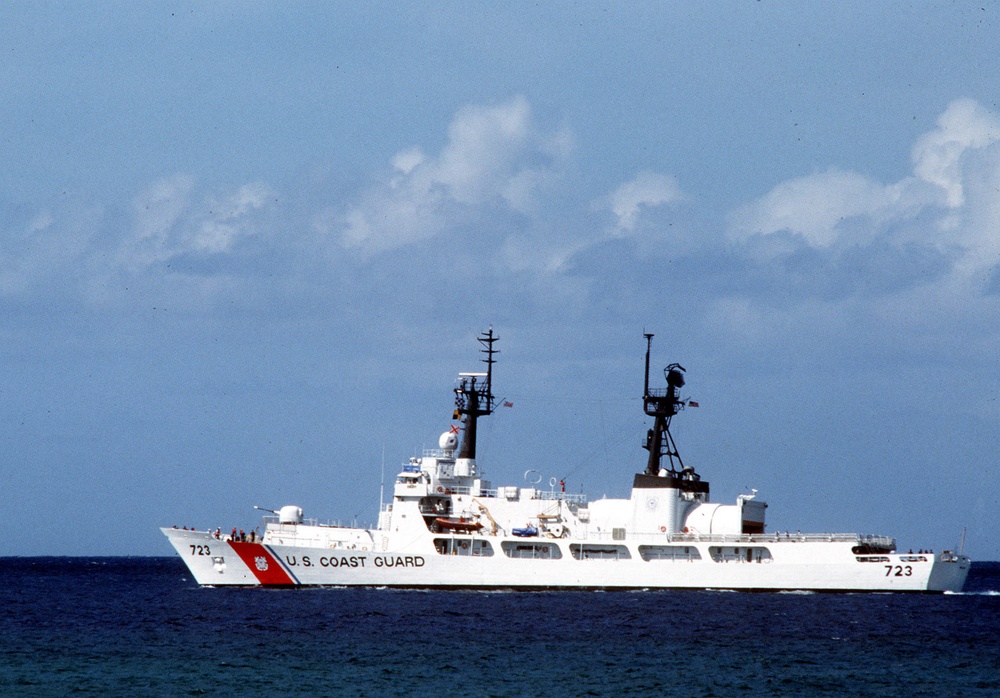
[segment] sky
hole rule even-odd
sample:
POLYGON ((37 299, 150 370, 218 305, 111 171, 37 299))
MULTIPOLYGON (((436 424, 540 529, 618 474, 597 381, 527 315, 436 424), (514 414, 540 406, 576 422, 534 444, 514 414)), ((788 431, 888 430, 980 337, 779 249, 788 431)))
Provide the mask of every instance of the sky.
POLYGON ((754 488, 768 504, 768 530, 892 534, 902 550, 964 546, 973 559, 1000 560, 1000 479, 995 468, 1000 437, 1000 5, 993 2, 506 2, 222 2, 7 2, 0 11, 0 504, 14 530, 0 545, 0 555, 170 555, 158 526, 255 527, 259 507, 295 504, 323 522, 374 524, 383 483, 449 429, 456 373, 480 368, 476 334, 491 326, 499 336, 496 396, 513 404, 481 422, 478 461, 492 485, 521 484, 528 468, 593 498, 628 496, 633 474, 644 469, 643 332, 653 333, 653 370, 677 361, 688 370, 684 395, 700 403, 677 416, 672 431, 684 459, 711 483, 713 501, 728 503, 754 488))

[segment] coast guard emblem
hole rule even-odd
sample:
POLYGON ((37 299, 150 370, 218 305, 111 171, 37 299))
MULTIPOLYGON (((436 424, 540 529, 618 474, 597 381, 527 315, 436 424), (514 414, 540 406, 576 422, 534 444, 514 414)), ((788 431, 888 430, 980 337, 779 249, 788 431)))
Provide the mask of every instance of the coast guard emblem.
POLYGON ((262 571, 266 571, 268 568, 268 563, 266 558, 262 556, 256 556, 255 559, 255 563, 257 570, 262 571))

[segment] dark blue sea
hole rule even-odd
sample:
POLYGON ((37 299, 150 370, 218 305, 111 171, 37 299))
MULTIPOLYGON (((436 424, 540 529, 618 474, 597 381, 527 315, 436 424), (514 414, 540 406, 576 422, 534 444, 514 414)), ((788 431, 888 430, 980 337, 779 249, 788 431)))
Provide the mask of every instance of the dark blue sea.
POLYGON ((273 590, 196 587, 179 558, 0 558, 0 692, 5 695, 55 695, 78 694, 146 696, 228 695, 413 696, 1000 696, 1000 563, 976 563, 962 594, 936 595, 685 592, 443 592, 348 589, 273 590))

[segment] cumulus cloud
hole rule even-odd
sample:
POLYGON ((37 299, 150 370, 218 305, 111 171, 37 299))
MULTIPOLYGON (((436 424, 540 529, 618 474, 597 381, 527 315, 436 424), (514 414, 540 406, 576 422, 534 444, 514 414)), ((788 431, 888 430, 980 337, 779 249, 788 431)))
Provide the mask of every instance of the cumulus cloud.
POLYGON ((900 217, 905 208, 905 184, 882 185, 859 174, 832 169, 828 171, 794 179, 779 184, 760 200, 740 211, 731 230, 732 237, 742 239, 758 234, 767 235, 782 232, 800 235, 809 246, 820 248, 829 247, 840 239, 848 227, 845 223, 861 218, 869 219, 871 223, 866 229, 869 236, 873 236, 890 220, 900 217))
POLYGON ((177 175, 153 183, 135 199, 133 207, 133 222, 130 234, 123 243, 120 252, 121 261, 127 267, 136 268, 166 261, 184 255, 214 255, 230 252, 244 239, 263 234, 260 219, 275 199, 275 194, 267 185, 260 183, 247 184, 230 193, 195 194, 193 177, 177 175))
POLYGON ((194 179, 186 175, 177 175, 173 177, 160 179, 152 184, 136 198, 133 205, 134 213, 134 222, 131 234, 125 244, 127 257, 132 263, 144 266, 170 256, 165 251, 170 245, 171 234, 182 217, 189 211, 194 179))
POLYGON ((616 216, 615 233, 622 236, 635 230, 641 210, 679 202, 684 198, 675 177, 644 170, 631 180, 622 184, 602 202, 616 216))
MULTIPOLYGON (((281 210, 282 220, 301 216, 324 235, 287 239, 270 234, 278 210, 277 195, 266 183, 250 183, 228 190, 207 191, 185 173, 157 180, 137 194, 120 220, 75 224, 61 210, 41 211, 0 243, 0 292, 10 294, 29 287, 54 269, 77 268, 97 278, 148 274, 151 267, 170 265, 169 284, 182 276, 223 278, 239 264, 245 269, 271 253, 298 260, 352 249, 358 256, 344 255, 344 268, 394 250, 429 256, 440 252, 427 241, 447 239, 450 251, 481 271, 566 282, 603 278, 611 261, 627 270, 637 250, 663 250, 657 227, 687 199, 676 177, 646 169, 599 197, 571 186, 573 138, 566 130, 547 132, 536 123, 528 100, 518 97, 499 104, 466 106, 452 117, 444 144, 436 153, 417 146, 402 148, 390 159, 380 180, 351 198, 320 212, 307 200, 300 211, 281 210), (468 230, 489 231, 489 235, 468 235, 468 230)), ((963 269, 992 291, 1000 285, 1000 225, 1000 120, 971 100, 959 100, 948 106, 933 128, 914 143, 911 174, 888 184, 837 167, 786 181, 732 215, 727 232, 732 245, 722 250, 715 236, 692 234, 699 224, 672 227, 674 264, 671 280, 697 268, 695 286, 717 297, 801 297, 833 299, 850 295, 897 294, 963 269)), ((387 274, 400 257, 385 255, 387 274)))
POLYGON ((154 285, 159 277, 149 272, 151 267, 182 260, 185 264, 173 264, 170 273, 176 276, 187 273, 202 277, 227 273, 227 269, 248 270, 247 261, 262 248, 249 248, 246 241, 266 239, 275 202, 275 193, 263 183, 248 183, 230 191, 200 192, 191 176, 179 175, 154 181, 141 191, 126 210, 81 200, 72 194, 63 196, 46 208, 4 227, 0 236, 0 296, 10 298, 42 294, 51 299, 63 294, 98 304, 114 302, 116 290, 136 286, 127 281, 134 276, 154 285), (238 266, 232 262, 237 255, 243 255, 238 266))
POLYGON ((467 107, 460 111, 449 127, 449 140, 437 159, 424 174, 436 184, 443 185, 453 200, 473 206, 498 197, 506 198, 506 189, 512 177, 524 168, 523 161, 536 146, 529 105, 524 98, 517 98, 507 103, 493 108, 477 106, 467 107))
MULTIPOLYGON (((952 102, 938 120, 935 128, 919 138, 912 149, 913 173, 897 182, 881 183, 857 173, 834 169, 789 180, 774 187, 768 194, 734 213, 728 233, 731 240, 743 243, 769 237, 797 238, 806 247, 841 255, 850 246, 892 245, 913 260, 914 246, 929 248, 954 259, 954 269, 967 270, 1000 263, 1000 120, 973 100, 962 99, 952 102)), ((795 247, 754 244, 755 250, 770 249, 777 254, 787 254, 795 247)))
POLYGON ((945 190, 948 206, 955 208, 963 205, 965 199, 963 183, 963 160, 968 151, 984 148, 1000 140, 1000 120, 972 99, 960 99, 952 102, 937 121, 937 129, 922 136, 913 147, 912 159, 916 176, 945 190))
POLYGON ((545 134, 534 124, 529 103, 522 96, 495 106, 468 106, 458 112, 449 127, 447 143, 436 156, 427 155, 417 146, 401 150, 391 161, 391 170, 383 180, 368 189, 337 218, 332 226, 328 214, 316 217, 317 227, 327 232, 338 232, 341 245, 367 256, 431 238, 467 219, 476 208, 496 207, 515 214, 529 215, 539 206, 539 197, 558 180, 558 173, 571 147, 571 140, 565 133, 545 134))
POLYGON ((645 170, 585 207, 585 199, 571 195, 573 137, 567 129, 546 132, 535 122, 529 102, 521 96, 496 105, 471 105, 458 110, 448 127, 446 143, 434 154, 414 145, 396 152, 384 177, 337 211, 326 210, 312 218, 316 230, 365 259, 469 229, 491 231, 490 238, 463 236, 470 254, 477 254, 500 270, 538 276, 567 274, 580 254, 611 239, 634 236, 654 209, 678 204, 685 198, 675 177, 645 170), (610 228, 594 212, 608 212, 614 217, 610 228))

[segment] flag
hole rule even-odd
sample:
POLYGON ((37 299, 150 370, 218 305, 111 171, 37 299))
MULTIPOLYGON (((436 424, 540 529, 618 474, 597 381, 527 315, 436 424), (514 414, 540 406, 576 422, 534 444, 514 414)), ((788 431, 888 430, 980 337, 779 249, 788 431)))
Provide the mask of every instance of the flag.
POLYGON ((698 402, 689 400, 688 402, 688 406, 698 408, 696 407, 700 407, 698 402))
POLYGON ((513 402, 507 401, 506 400, 503 404, 503 406, 507 408, 511 408, 514 406, 513 402))

